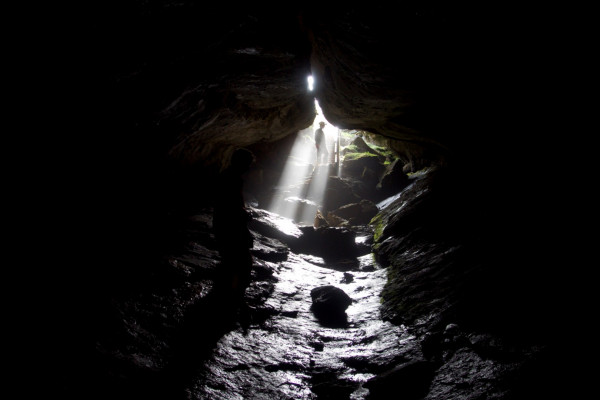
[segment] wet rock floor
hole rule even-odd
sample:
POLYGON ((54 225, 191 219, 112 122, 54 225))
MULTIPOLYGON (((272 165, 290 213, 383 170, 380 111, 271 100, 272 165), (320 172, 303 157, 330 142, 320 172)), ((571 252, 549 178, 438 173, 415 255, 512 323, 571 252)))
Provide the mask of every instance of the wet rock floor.
POLYGON ((417 351, 411 336, 401 327, 382 321, 379 317, 380 293, 386 280, 386 271, 375 264, 371 253, 358 258, 358 267, 351 272, 331 270, 319 257, 290 253, 286 261, 267 265, 273 269, 274 287, 270 296, 261 304, 252 309, 253 318, 246 330, 239 325, 219 339, 212 353, 198 370, 198 375, 189 389, 189 397, 195 399, 296 399, 339 398, 364 399, 369 394, 362 384, 388 365, 393 365, 417 351), (347 326, 324 326, 311 311, 311 289, 323 285, 334 285, 344 290, 354 300, 347 310, 347 326), (265 318, 256 318, 257 315, 269 315, 265 318))

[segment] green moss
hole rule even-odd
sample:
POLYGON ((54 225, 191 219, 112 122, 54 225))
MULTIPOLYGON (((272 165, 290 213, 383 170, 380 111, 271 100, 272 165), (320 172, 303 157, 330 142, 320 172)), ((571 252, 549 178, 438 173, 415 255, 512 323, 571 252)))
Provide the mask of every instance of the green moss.
POLYGON ((375 243, 379 242, 379 241, 383 234, 384 227, 383 214, 379 213, 373 217, 369 223, 373 227, 374 231, 374 241, 375 243))
POLYGON ((374 145, 371 145, 372 148, 378 152, 382 154, 387 156, 392 154, 390 150, 386 147, 374 145))
POLYGON ((346 153, 344 160, 354 160, 359 159, 365 157, 377 157, 377 155, 369 152, 357 153, 353 152, 355 153, 346 153))
POLYGON ((410 177, 413 176, 423 175, 430 171, 433 168, 431 167, 426 167, 414 172, 407 172, 406 175, 410 177))
POLYGON ((398 156, 392 151, 389 148, 381 146, 373 146, 374 149, 379 153, 385 156, 388 161, 388 163, 390 163, 398 158, 398 156))
POLYGON ((358 152, 358 148, 355 144, 351 144, 343 148, 343 152, 346 153, 356 153, 358 152))
POLYGON ((403 307, 401 303, 397 288, 397 283, 401 280, 398 269, 393 265, 387 268, 387 281, 380 295, 382 299, 382 302, 390 302, 396 306, 403 307))
POLYGON ((357 134, 352 132, 354 132, 355 131, 341 130, 340 132, 341 138, 347 142, 351 142, 353 140, 357 137, 357 134))

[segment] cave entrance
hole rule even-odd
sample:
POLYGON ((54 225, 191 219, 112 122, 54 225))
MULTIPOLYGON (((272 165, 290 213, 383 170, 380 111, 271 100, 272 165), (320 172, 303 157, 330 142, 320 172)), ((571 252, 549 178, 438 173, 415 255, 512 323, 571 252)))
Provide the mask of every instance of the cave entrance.
POLYGON ((316 116, 311 126, 298 132, 282 171, 281 176, 276 186, 276 193, 271 200, 267 209, 282 216, 293 219, 296 223, 312 225, 317 212, 321 207, 327 187, 329 177, 339 175, 339 129, 326 120, 316 99, 315 101, 316 116), (323 130, 325 137, 326 146, 329 156, 320 162, 317 158, 317 153, 315 143, 315 132, 321 122, 325 123, 323 130))
MULTIPOLYGON (((316 98, 314 98, 315 117, 311 125, 305 129, 298 131, 287 155, 278 180, 274 187, 273 194, 266 204, 266 209, 277 214, 290 219, 301 225, 314 225, 319 214, 326 216, 328 211, 323 203, 328 203, 326 198, 333 189, 328 187, 337 178, 343 178, 347 171, 352 176, 352 167, 345 171, 343 167, 346 160, 361 169, 361 162, 357 162, 357 158, 368 157, 382 157, 382 153, 375 150, 376 147, 386 153, 391 154, 390 150, 377 143, 377 136, 364 131, 341 129, 327 120, 316 98), (315 134, 318 129, 322 129, 325 140, 326 155, 319 156, 316 145, 315 134)), ((313 91, 313 80, 310 75, 307 79, 308 90, 313 91)), ((386 163, 391 162, 388 156, 386 163)), ((354 176, 355 180, 362 178, 354 176)))
POLYGON ((342 178, 345 173, 342 167, 346 158, 355 161, 357 157, 372 155, 363 147, 357 148, 356 139, 361 138, 367 142, 371 142, 369 133, 362 131, 340 129, 326 119, 316 99, 315 101, 316 115, 311 125, 305 129, 298 131, 282 168, 280 176, 274 188, 274 193, 265 208, 270 211, 287 218, 292 219, 295 223, 303 225, 313 225, 318 214, 326 215, 327 211, 324 206, 329 184, 337 178, 342 178), (324 122, 323 130, 328 157, 318 162, 315 143, 315 131, 319 128, 324 122))

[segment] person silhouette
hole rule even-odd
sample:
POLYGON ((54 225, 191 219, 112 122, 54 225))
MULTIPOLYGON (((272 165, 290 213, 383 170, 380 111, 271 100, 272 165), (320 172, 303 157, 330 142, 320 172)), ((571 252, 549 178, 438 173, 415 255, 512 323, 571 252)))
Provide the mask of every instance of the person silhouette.
POLYGON ((252 152, 244 148, 239 148, 234 151, 231 158, 230 164, 221 174, 218 181, 213 212, 213 230, 217 247, 221 258, 216 286, 216 290, 220 290, 226 295, 231 294, 232 306, 240 306, 243 302, 245 291, 250 282, 252 264, 253 260, 251 252, 253 245, 253 238, 248 226, 249 216, 243 194, 243 174, 248 171, 255 158, 252 152))
POLYGON ((324 121, 319 122, 320 127, 315 130, 315 136, 314 134, 316 150, 317 154, 316 165, 317 167, 323 159, 326 163, 328 159, 328 151, 326 145, 325 135, 323 129, 325 125, 324 121))

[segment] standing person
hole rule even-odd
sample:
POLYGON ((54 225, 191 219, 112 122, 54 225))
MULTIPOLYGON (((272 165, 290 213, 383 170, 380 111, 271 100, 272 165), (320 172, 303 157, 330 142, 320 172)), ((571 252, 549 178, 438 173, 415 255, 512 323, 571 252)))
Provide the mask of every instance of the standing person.
POLYGON ((238 307, 242 305, 244 293, 250 282, 252 262, 252 256, 250 250, 253 246, 253 239, 247 224, 249 217, 243 195, 243 174, 248 171, 255 158, 252 152, 243 148, 234 151, 229 167, 224 171, 219 178, 215 200, 213 216, 213 226, 217 247, 221 257, 221 262, 217 284, 217 288, 226 296, 230 293, 233 306, 238 307))
POLYGON ((319 122, 320 127, 315 131, 315 143, 317 154, 317 158, 316 165, 317 167, 320 163, 323 158, 327 163, 328 158, 328 151, 326 146, 325 135, 323 129, 325 125, 324 121, 319 122))

